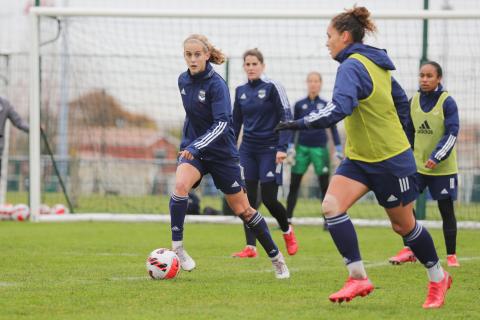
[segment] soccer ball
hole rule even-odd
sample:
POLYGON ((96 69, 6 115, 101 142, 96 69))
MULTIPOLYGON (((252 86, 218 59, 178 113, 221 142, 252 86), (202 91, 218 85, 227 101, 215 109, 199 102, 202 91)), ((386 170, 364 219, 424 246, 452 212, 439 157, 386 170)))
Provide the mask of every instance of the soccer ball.
POLYGON ((41 215, 43 215, 50 214, 51 210, 49 206, 45 204, 41 204, 39 210, 41 215))
POLYGON ((180 262, 178 257, 175 252, 168 249, 163 248, 159 248, 151 252, 146 261, 146 267, 148 273, 152 279, 172 279, 176 277, 180 271, 180 262))
POLYGON ((69 212, 68 208, 67 208, 62 204, 55 204, 51 209, 51 214, 55 215, 59 215, 68 214, 69 212))
POLYGON ((0 206, 0 220, 7 220, 11 219, 11 215, 13 210, 13 205, 11 204, 3 204, 1 205, 0 206))
POLYGON ((11 214, 11 218, 14 220, 19 221, 25 221, 29 218, 30 212, 29 207, 25 204, 18 204, 14 206, 11 214))

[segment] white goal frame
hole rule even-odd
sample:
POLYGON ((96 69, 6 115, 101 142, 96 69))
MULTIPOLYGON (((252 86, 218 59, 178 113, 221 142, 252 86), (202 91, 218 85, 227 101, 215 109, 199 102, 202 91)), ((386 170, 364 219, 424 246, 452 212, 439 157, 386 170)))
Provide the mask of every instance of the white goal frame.
MULTIPOLYGON (((216 10, 200 11, 178 10, 146 10, 112 9, 73 8, 51 7, 32 7, 29 12, 30 18, 30 79, 29 84, 30 88, 29 115, 30 122, 29 145, 29 170, 30 174, 29 181, 30 193, 29 198, 31 214, 29 218, 33 221, 39 221, 41 192, 40 138, 40 50, 39 17, 71 17, 75 16, 102 17, 157 18, 189 18, 212 19, 329 19, 339 13, 338 11, 286 10, 216 10)), ((373 11, 371 16, 375 19, 415 19, 419 20, 440 19, 480 19, 480 10, 414 10, 410 11, 404 10, 389 11, 373 11)))

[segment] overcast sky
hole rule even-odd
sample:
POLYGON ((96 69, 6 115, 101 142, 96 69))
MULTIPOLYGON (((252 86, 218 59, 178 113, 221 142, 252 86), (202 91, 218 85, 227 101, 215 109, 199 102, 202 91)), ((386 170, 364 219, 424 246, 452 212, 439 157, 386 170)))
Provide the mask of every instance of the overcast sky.
MULTIPOLYGON (((183 39, 191 32, 204 33, 230 57, 229 83, 232 90, 245 81, 239 58, 244 50, 257 46, 265 53, 268 75, 284 84, 292 104, 304 95, 304 77, 309 70, 318 70, 324 74, 325 82, 323 95, 330 99, 337 63, 329 58, 325 45, 325 28, 329 21, 279 21, 175 20, 149 21, 104 19, 76 20, 69 24, 69 52, 74 55, 69 64, 68 92, 70 100, 94 88, 102 88, 119 99, 128 109, 150 115, 163 125, 178 126, 184 118, 176 83, 179 72, 185 70, 181 45, 183 39)), ((480 72, 480 20, 468 21, 430 22, 429 57, 438 61, 445 66, 446 85, 459 104, 462 116, 472 118, 480 94, 478 76, 480 72)), ((384 10, 422 9, 423 0, 386 1, 382 0, 359 1, 259 0, 230 1, 226 0, 181 1, 145 0, 57 0, 56 5, 117 8, 156 9, 167 8, 208 10, 208 8, 225 9, 282 9, 341 10, 356 3, 367 6, 372 12, 384 10)), ((7 68, 6 58, 0 57, 0 76, 6 76, 10 79, 9 86, 0 81, 0 94, 6 95, 25 113, 27 104, 28 80, 28 59, 20 54, 28 49, 28 22, 24 11, 27 1, 13 0, 0 0, 0 53, 11 55, 7 68)), ((398 21, 377 21, 379 32, 375 37, 367 39, 367 43, 387 49, 398 69, 394 74, 410 96, 416 91, 416 76, 421 50, 421 21, 398 21)), ((62 82, 60 74, 61 59, 50 59, 46 57, 44 61, 43 94, 49 96, 49 108, 57 108, 60 100, 59 88, 62 82)), ((440 9, 449 2, 453 9, 480 10, 480 1, 468 0, 430 0, 431 9, 440 9)), ((42 36, 45 40, 55 36, 56 23, 47 22, 42 36)), ((45 54, 58 53, 60 47, 59 42, 42 48, 45 54)), ((225 76, 225 66, 216 69, 225 76)))

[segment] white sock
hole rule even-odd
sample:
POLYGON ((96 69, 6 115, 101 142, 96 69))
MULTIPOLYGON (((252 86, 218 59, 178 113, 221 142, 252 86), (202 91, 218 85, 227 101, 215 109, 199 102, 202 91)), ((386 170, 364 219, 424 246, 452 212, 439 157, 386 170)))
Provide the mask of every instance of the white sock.
POLYGON ((256 246, 251 245, 247 245, 247 247, 251 249, 256 251, 256 246))
POLYGON ((348 272, 349 270, 349 275, 351 278, 358 279, 363 279, 367 278, 367 276, 363 263, 364 262, 360 260, 349 264, 347 266, 348 272))
POLYGON ((440 263, 440 261, 438 261, 435 265, 430 268, 427 269, 427 271, 428 277, 431 282, 440 282, 444 279, 445 273, 444 275, 444 271, 440 263))
POLYGON ((174 250, 180 247, 183 247, 183 241, 181 240, 179 241, 172 241, 172 249, 174 250))
POLYGON ((289 234, 290 233, 292 228, 291 227, 289 224, 289 229, 285 232, 282 233, 285 234, 289 234))
POLYGON ((282 256, 280 251, 278 251, 277 255, 274 257, 270 257, 271 261, 276 261, 280 259, 281 258, 283 258, 283 256, 282 256))

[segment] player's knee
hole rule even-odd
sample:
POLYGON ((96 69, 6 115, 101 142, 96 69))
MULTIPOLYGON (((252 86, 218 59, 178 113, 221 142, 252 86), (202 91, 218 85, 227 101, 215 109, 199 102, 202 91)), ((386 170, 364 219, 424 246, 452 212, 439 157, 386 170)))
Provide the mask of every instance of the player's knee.
POLYGON ((186 182, 184 181, 176 181, 175 185, 175 189, 174 193, 178 196, 185 197, 183 196, 187 196, 190 188, 186 182))
POLYGON ((236 212, 236 215, 240 217, 244 222, 246 222, 250 221, 253 216, 256 212, 256 210, 249 206, 249 207, 244 210, 240 212, 236 212))
POLYGON ((390 224, 392 225, 392 229, 398 234, 402 236, 404 236, 408 234, 413 230, 414 226, 413 227, 408 224, 405 223, 393 222, 390 224))
POLYGON ((322 202, 322 210, 323 214, 327 217, 333 217, 341 213, 339 207, 338 201, 337 201, 336 197, 333 196, 329 194, 327 194, 322 202))

